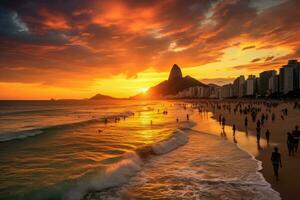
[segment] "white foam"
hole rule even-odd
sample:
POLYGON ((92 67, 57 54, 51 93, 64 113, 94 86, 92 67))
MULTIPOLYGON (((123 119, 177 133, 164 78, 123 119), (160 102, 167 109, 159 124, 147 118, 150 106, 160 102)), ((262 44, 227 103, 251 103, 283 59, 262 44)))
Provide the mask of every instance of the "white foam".
POLYGON ((188 137, 187 133, 184 132, 178 129, 177 129, 170 138, 161 142, 157 143, 152 146, 152 149, 155 154, 164 154, 169 152, 187 143, 188 141, 188 137))
POLYGON ((117 186, 121 185, 127 182, 129 179, 131 177, 141 170, 141 164, 142 162, 139 157, 136 153, 129 153, 124 156, 124 159, 117 163, 108 167, 103 173, 103 171, 96 174, 87 179, 82 179, 78 181, 76 185, 73 189, 68 191, 63 197, 63 199, 68 200, 77 200, 82 199, 83 195, 84 195, 89 191, 95 191, 117 186))

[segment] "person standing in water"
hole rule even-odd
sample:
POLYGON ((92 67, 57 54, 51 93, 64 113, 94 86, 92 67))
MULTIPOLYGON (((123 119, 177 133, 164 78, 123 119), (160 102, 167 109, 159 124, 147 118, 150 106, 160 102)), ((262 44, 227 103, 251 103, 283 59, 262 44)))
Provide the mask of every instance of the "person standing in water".
POLYGON ((279 165, 281 169, 282 167, 281 156, 279 152, 278 153, 278 148, 276 147, 275 146, 274 151, 272 154, 271 159, 273 167, 274 173, 275 176, 277 181, 279 180, 279 165))

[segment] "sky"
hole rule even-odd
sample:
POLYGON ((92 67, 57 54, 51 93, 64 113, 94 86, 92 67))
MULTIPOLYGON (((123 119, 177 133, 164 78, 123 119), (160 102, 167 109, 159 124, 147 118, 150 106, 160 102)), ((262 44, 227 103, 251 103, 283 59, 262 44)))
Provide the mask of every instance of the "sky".
POLYGON ((178 64, 182 69, 184 75, 190 75, 206 83, 215 83, 221 85, 229 82, 239 75, 259 74, 263 70, 278 69, 290 59, 300 59, 300 0, 157 0, 112 0, 108 1, 86 0, 0 0, 0 99, 54 99, 88 98, 98 93, 119 97, 128 97, 144 91, 148 88, 166 79, 173 64, 178 64))

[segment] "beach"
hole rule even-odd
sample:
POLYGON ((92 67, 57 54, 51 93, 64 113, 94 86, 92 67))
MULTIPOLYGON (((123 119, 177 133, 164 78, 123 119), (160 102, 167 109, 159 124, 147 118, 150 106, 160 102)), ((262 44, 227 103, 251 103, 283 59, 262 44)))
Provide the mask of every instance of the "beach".
MULTIPOLYGON (((271 184, 273 188, 281 194, 282 199, 289 200, 295 199, 299 196, 300 186, 299 184, 297 184, 300 179, 299 171, 300 165, 300 157, 299 152, 292 157, 288 156, 288 152, 286 143, 287 137, 287 132, 291 132, 295 127, 296 125, 300 125, 300 117, 298 109, 293 109, 294 103, 290 102, 291 103, 285 102, 287 103, 279 103, 278 107, 273 109, 276 116, 276 119, 273 123, 270 118, 263 126, 261 133, 262 138, 265 138, 265 133, 268 128, 271 132, 270 139, 270 145, 261 148, 255 156, 258 160, 262 161, 262 170, 260 170, 267 181, 271 184), (273 172, 272 164, 270 159, 274 146, 278 147, 282 157, 283 168, 280 169, 279 176, 280 180, 276 182, 273 172), (281 110, 287 108, 288 110, 288 116, 283 118, 284 120, 281 119, 281 110)), ((220 114, 224 115, 226 119, 226 124, 231 126, 235 123, 237 130, 245 132, 246 130, 244 124, 244 115, 240 115, 238 111, 236 115, 233 112, 229 113, 228 111, 220 110, 216 110, 214 113, 214 117, 217 121, 220 114)), ((256 122, 252 122, 251 118, 248 116, 249 121, 248 126, 248 130, 249 134, 255 136, 256 122)), ((231 127, 228 132, 232 133, 231 127)), ((235 103, 231 103, 234 105, 235 103)))

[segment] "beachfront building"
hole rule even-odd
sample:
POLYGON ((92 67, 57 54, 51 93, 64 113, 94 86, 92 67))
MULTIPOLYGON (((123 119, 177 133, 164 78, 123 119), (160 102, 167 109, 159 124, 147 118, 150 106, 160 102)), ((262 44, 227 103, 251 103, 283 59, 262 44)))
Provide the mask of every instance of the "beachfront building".
POLYGON ((220 94, 220 98, 229 98, 233 97, 233 84, 225 84, 227 85, 223 85, 221 88, 220 94))
POLYGON ((289 60, 287 65, 286 65, 281 68, 280 67, 279 80, 279 90, 281 94, 286 94, 292 91, 300 89, 300 63, 296 60, 289 60))
POLYGON ((243 86, 245 82, 245 77, 242 75, 240 76, 234 80, 233 84, 233 88, 231 89, 233 89, 232 94, 234 97, 243 97, 244 95, 244 88, 243 86))
POLYGON ((209 93, 209 89, 208 87, 196 86, 195 87, 191 87, 182 91, 181 91, 172 98, 209 98, 210 94, 209 93))
POLYGON ((288 63, 289 64, 286 66, 291 67, 293 68, 293 88, 294 90, 299 89, 300 89, 300 63, 296 60, 289 60, 288 63))
POLYGON ((269 93, 271 94, 278 93, 279 91, 279 75, 275 75, 271 77, 270 76, 269 83, 269 93))
POLYGON ((270 71, 265 71, 259 74, 259 87, 258 91, 261 96, 266 96, 268 94, 269 86, 269 80, 272 76, 276 75, 276 71, 274 70, 268 70, 270 71))
POLYGON ((209 86, 208 91, 209 89, 209 98, 220 98, 220 91, 221 87, 216 85, 212 86, 209 86))
POLYGON ((256 94, 256 79, 255 75, 249 75, 245 85, 246 85, 246 96, 252 96, 256 94))
POLYGON ((294 70, 292 66, 291 66, 286 65, 281 68, 280 69, 280 76, 279 74, 280 81, 279 79, 280 85, 280 91, 282 94, 286 94, 292 91, 293 91, 294 87, 294 70))

